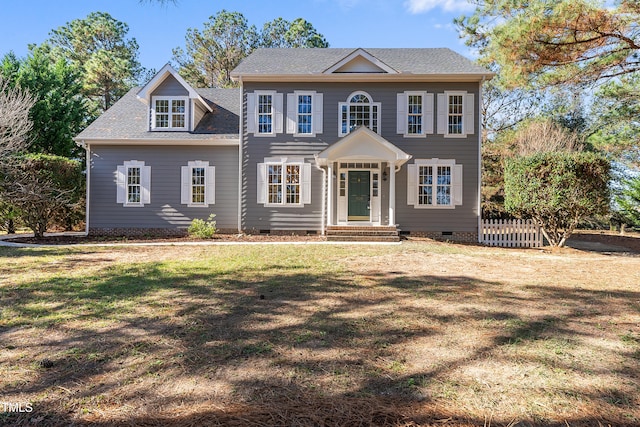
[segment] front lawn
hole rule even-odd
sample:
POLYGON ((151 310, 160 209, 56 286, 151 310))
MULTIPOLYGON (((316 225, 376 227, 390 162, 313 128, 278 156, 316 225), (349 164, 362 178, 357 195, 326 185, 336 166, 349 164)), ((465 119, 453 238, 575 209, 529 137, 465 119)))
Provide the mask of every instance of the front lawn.
POLYGON ((79 424, 267 426, 364 425, 414 426, 419 425, 571 425, 640 425, 640 257, 564 250, 556 254, 538 250, 510 250, 429 242, 406 242, 398 246, 327 246, 321 245, 191 246, 17 249, 0 247, 0 401, 32 406, 32 412, 10 412, 0 406, 0 425, 60 425, 79 424))

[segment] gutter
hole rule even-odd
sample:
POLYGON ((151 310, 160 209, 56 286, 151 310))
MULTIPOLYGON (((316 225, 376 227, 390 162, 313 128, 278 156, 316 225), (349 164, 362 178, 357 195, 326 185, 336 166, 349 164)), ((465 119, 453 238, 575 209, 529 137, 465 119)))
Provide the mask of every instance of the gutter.
POLYGON ((326 232, 326 223, 325 219, 326 203, 327 195, 326 197, 327 185, 327 170, 321 167, 318 162, 316 157, 315 167, 323 173, 322 184, 322 189, 321 212, 321 235, 324 236, 326 232))

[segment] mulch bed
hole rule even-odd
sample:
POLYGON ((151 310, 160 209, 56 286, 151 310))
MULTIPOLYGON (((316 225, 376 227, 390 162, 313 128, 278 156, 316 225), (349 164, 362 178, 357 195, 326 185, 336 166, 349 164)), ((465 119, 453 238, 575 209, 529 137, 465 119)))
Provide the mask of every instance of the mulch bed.
MULTIPOLYGON (((325 240, 321 235, 280 235, 260 234, 256 235, 238 234, 218 234, 208 240, 195 238, 187 236, 179 237, 138 236, 134 237, 118 236, 46 236, 40 239, 32 237, 16 237, 7 241, 19 243, 53 245, 95 244, 100 243, 110 244, 115 243, 182 243, 211 241, 216 242, 316 242, 325 240)), ((627 233, 623 235, 614 232, 593 230, 582 230, 572 235, 571 240, 606 244, 626 248, 630 251, 640 253, 640 233, 627 233)), ((411 238, 408 240, 421 240, 423 239, 411 238)))
POLYGON ((19 243, 51 245, 88 244, 104 243, 108 244, 113 243, 172 243, 205 242, 209 241, 214 242, 308 242, 322 241, 322 237, 318 235, 271 235, 217 234, 211 239, 199 239, 186 236, 182 237, 169 237, 143 236, 130 237, 120 236, 45 236, 39 239, 32 237, 18 237, 11 239, 7 239, 7 241, 19 243))

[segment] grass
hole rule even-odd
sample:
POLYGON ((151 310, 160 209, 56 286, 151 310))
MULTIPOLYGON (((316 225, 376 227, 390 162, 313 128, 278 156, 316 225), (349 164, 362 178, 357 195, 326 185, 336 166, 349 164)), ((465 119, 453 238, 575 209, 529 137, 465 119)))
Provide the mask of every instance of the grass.
POLYGON ((0 400, 31 403, 34 411, 25 415, 0 411, 0 423, 60 425, 78 424, 211 425, 493 425, 640 425, 640 301, 638 256, 614 256, 568 250, 559 253, 411 242, 396 246, 224 246, 13 249, 0 247, 0 400))

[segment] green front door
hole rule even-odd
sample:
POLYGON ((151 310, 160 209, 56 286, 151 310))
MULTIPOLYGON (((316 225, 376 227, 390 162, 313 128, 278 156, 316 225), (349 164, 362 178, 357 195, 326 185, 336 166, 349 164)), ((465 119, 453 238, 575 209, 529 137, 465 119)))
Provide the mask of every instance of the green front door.
POLYGON ((348 171, 348 221, 370 221, 370 171, 348 171))

